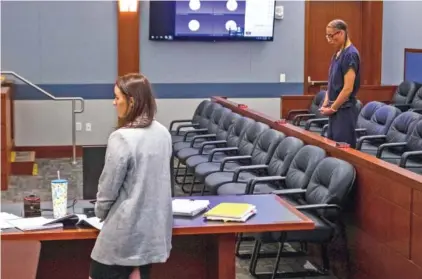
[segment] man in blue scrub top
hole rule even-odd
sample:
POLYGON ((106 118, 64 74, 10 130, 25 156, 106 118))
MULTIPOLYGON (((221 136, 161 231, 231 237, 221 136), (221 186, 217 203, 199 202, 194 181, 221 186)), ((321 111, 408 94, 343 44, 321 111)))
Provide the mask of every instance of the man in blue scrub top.
POLYGON ((332 58, 329 70, 328 87, 324 102, 320 110, 321 113, 329 117, 328 138, 338 142, 343 142, 348 143, 353 149, 356 145, 356 125, 358 114, 355 97, 360 87, 360 57, 358 51, 351 41, 349 37, 347 24, 343 20, 337 19, 330 22, 326 28, 326 37, 329 43, 334 47, 336 52, 332 58))

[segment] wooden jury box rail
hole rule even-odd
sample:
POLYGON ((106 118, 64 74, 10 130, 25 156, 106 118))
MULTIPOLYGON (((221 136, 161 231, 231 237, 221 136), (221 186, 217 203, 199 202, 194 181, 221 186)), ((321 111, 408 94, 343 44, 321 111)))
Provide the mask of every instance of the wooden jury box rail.
MULTIPOLYGON (((288 136, 296 137, 309 144, 321 147, 331 156, 347 161, 355 167, 357 174, 354 195, 351 199, 352 206, 348 222, 348 226, 353 232, 349 241, 349 250, 353 251, 351 259, 356 270, 354 278, 405 278, 410 279, 419 278, 422 273, 422 235, 420 231, 422 227, 422 176, 400 167, 351 148, 344 149, 335 147, 335 142, 316 134, 290 124, 277 122, 277 120, 252 109, 242 106, 223 97, 213 97, 212 100, 226 107, 239 114, 264 123, 288 136)), ((341 278, 347 278, 342 274, 335 274, 341 278)), ((333 262, 339 259, 333 258, 333 262)))
POLYGON ((383 176, 405 185, 422 191, 422 176, 420 175, 392 164, 384 161, 373 156, 351 148, 349 149, 337 148, 335 142, 312 132, 307 131, 301 128, 288 123, 282 124, 277 123, 278 120, 249 108, 245 109, 239 108, 239 104, 221 97, 213 97, 212 99, 216 102, 224 106, 241 115, 249 117, 257 121, 267 124, 272 128, 290 136, 296 137, 304 141, 305 143, 318 146, 326 150, 330 156, 345 160, 351 163, 358 169, 364 167, 372 170, 378 173, 378 176, 383 176))

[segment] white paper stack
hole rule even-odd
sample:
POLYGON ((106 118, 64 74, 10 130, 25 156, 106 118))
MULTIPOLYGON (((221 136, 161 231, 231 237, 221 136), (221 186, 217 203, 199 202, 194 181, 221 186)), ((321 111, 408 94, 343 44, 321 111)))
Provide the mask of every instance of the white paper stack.
POLYGON ((207 209, 210 203, 208 200, 200 200, 178 199, 174 199, 172 202, 173 215, 180 216, 193 216, 197 215, 203 211, 207 209))
POLYGON ((23 231, 44 230, 46 230, 58 228, 62 228, 64 224, 60 223, 55 223, 47 224, 51 222, 51 219, 48 219, 44 217, 32 217, 30 218, 22 218, 10 220, 7 221, 9 224, 18 229, 23 231))

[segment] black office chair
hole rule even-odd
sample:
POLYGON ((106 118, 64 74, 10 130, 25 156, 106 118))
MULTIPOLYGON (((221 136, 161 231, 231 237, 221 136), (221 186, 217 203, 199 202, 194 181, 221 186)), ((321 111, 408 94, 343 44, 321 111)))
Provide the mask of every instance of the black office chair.
POLYGON ((341 218, 341 213, 342 209, 354 184, 356 172, 353 166, 349 163, 336 158, 328 157, 320 162, 314 171, 308 184, 306 189, 289 190, 280 190, 272 192, 282 197, 302 194, 305 204, 288 201, 302 212, 316 224, 313 230, 300 231, 272 232, 261 233, 257 235, 249 268, 250 273, 256 277, 275 278, 281 276, 284 278, 291 277, 321 276, 328 274, 329 266, 329 259, 327 246, 339 230, 344 237, 346 237, 341 218), (280 261, 283 248, 285 242, 297 242, 316 243, 321 245, 322 253, 322 269, 314 270, 308 270, 296 272, 284 272, 278 273, 278 266, 280 261), (257 274, 256 268, 262 243, 273 243, 278 241, 279 247, 278 252, 272 273, 263 273, 257 274))
MULTIPOLYGON (((223 156, 221 160, 215 161, 214 156, 225 151, 225 148, 217 149, 212 150, 209 155, 207 162, 199 164, 195 167, 194 176, 195 179, 202 183, 205 181, 206 176, 212 173, 220 171, 220 165, 224 162, 224 167, 223 171, 229 170, 229 171, 248 163, 248 161, 253 152, 258 141, 262 135, 266 130, 270 129, 268 125, 260 122, 255 122, 249 127, 244 135, 241 139, 239 143, 238 148, 235 150, 229 149, 235 152, 234 156, 223 156)), ((205 185, 204 183, 202 194, 205 190, 205 185)))
MULTIPOLYGON (((225 140, 218 141, 218 147, 212 149, 205 153, 205 148, 216 144, 216 142, 203 143, 203 144, 198 153, 198 155, 189 156, 185 161, 185 165, 187 169, 188 173, 194 174, 195 168, 200 164, 205 163, 209 161, 210 154, 213 153, 213 161, 221 162, 224 157, 236 155, 240 145, 249 127, 257 122, 249 118, 245 117, 239 117, 229 129, 227 139, 225 140)), ((193 193, 193 190, 196 183, 194 176, 191 182, 191 193, 193 193)))
POLYGON ((194 138, 197 145, 204 141, 212 139, 216 134, 225 117, 232 111, 227 108, 221 107, 214 110, 208 123, 207 127, 199 129, 195 129, 185 132, 184 135, 183 141, 180 141, 173 144, 173 153, 176 154, 181 150, 185 148, 189 148, 191 146, 191 142, 194 138))
MULTIPOLYGON (((377 155, 380 144, 391 143, 406 142, 406 140, 412 131, 414 126, 422 117, 422 115, 414 112, 407 111, 402 113, 395 118, 394 119, 386 134, 372 135, 367 135, 363 136, 358 139, 356 149, 375 156, 377 155)), ((400 151, 403 148, 399 147, 395 147, 391 146, 390 148, 400 151)))
MULTIPOLYGON (((259 177, 250 171, 256 168, 259 169, 267 169, 267 176, 285 176, 290 166, 293 159, 297 153, 304 145, 303 141, 294 137, 285 137, 277 147, 268 165, 269 166, 244 166, 238 167, 235 171, 235 175, 233 178, 233 182, 229 182, 222 185, 218 188, 217 193, 219 195, 225 195, 248 194, 247 190, 248 182, 253 178, 259 177)), ((262 193, 269 193, 277 189, 280 189, 281 182, 275 182, 274 184, 268 185, 261 185, 256 189, 262 193)))
POLYGON ((391 103, 391 105, 395 106, 401 110, 401 111, 405 111, 409 109, 409 105, 412 101, 414 96, 420 85, 415 82, 411 81, 404 81, 399 84, 399 85, 396 90, 396 91, 393 96, 391 103))
POLYGON ((204 111, 207 106, 211 104, 211 101, 208 100, 204 100, 199 104, 194 113, 192 118, 190 119, 179 119, 171 121, 169 129, 171 135, 174 135, 178 134, 183 135, 183 131, 180 130, 183 128, 189 128, 196 127, 192 124, 197 124, 199 123, 199 119, 203 116, 204 111), (173 128, 175 124, 179 124, 181 123, 188 123, 190 124, 179 125, 180 128, 177 129, 173 129, 173 128))
POLYGON ((304 127, 305 125, 305 121, 311 119, 322 119, 322 118, 326 119, 327 117, 321 114, 319 110, 323 102, 325 97, 326 91, 319 91, 315 96, 312 101, 311 106, 307 109, 298 109, 290 110, 287 115, 286 120, 290 122, 294 125, 296 126, 300 126, 304 127))
MULTIPOLYGON (((213 113, 217 108, 221 108, 222 107, 219 103, 210 102, 208 106, 207 104, 203 112, 199 118, 198 117, 198 122, 196 123, 181 125, 177 128, 175 133, 172 137, 172 143, 174 144, 178 142, 184 141, 186 140, 185 133, 191 130, 202 129, 208 128, 207 127, 213 113), (185 131, 181 130, 184 128, 192 128, 194 129, 189 129, 185 131)), ((189 137, 193 137, 193 133, 192 135, 189 137)))
POLYGON ((416 169, 422 170, 422 118, 417 123, 411 124, 412 126, 410 132, 403 142, 400 141, 381 144, 378 148, 377 157, 394 164, 396 164, 403 168, 416 169))
POLYGON ((175 156, 183 165, 189 157, 196 155, 204 154, 208 154, 213 149, 220 146, 220 144, 226 144, 228 138, 230 130, 234 124, 241 116, 236 113, 230 112, 229 114, 222 118, 219 125, 215 135, 207 134, 207 141, 201 141, 197 142, 197 138, 199 139, 205 135, 194 136, 194 137, 189 143, 189 147, 179 150, 175 156))
MULTIPOLYGON (((269 129, 260 136, 250 156, 242 156, 228 157, 224 159, 220 166, 220 171, 212 173, 206 177, 204 182, 206 190, 212 194, 217 194, 217 188, 221 185, 232 181, 236 170, 240 168, 250 167, 252 165, 268 166, 269 163, 278 145, 285 136, 283 133, 270 129, 269 129), (226 164, 237 163, 241 160, 247 160, 247 164, 237 167, 234 169, 227 170, 226 164)), ((266 173, 265 167, 261 168, 254 168, 250 170, 257 174, 262 173, 266 173)), ((241 179, 248 174, 246 172, 241 179)))

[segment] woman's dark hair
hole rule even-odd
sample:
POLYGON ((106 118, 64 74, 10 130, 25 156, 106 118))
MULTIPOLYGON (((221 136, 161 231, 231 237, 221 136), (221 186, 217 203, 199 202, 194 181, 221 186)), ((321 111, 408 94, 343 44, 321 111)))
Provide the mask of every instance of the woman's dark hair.
POLYGON ((345 37, 344 48, 346 45, 349 37, 348 32, 348 27, 347 23, 343 20, 339 19, 333 19, 328 25, 328 27, 335 28, 333 29, 341 30, 345 32, 345 37))
POLYGON ((150 126, 150 125, 154 119, 157 109, 155 97, 154 97, 150 83, 144 75, 136 73, 131 73, 118 77, 118 78, 115 84, 125 97, 128 104, 128 109, 125 118, 119 118, 118 124, 118 128, 126 127, 133 128, 144 128, 150 126))

